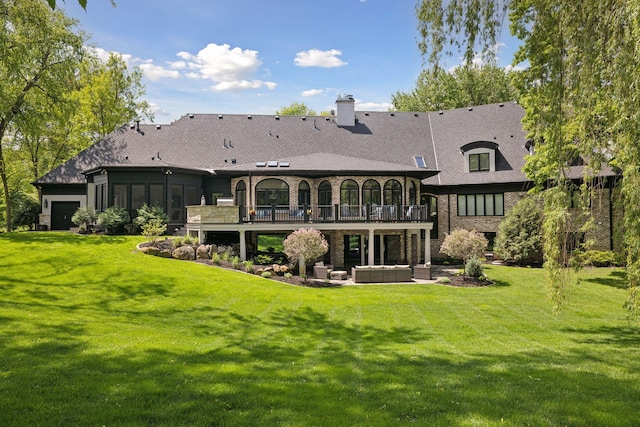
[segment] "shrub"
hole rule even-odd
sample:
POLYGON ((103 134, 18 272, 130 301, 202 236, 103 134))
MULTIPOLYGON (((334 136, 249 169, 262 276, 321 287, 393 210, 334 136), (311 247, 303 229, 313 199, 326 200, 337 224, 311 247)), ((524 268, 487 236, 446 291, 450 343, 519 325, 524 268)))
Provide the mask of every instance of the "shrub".
POLYGON ((17 194, 12 194, 12 229, 17 229, 20 227, 28 227, 31 231, 39 220, 40 204, 32 197, 19 191, 17 194))
POLYGON ((146 223, 142 225, 142 235, 150 241, 156 246, 158 238, 166 231, 167 225, 160 220, 161 219, 155 218, 157 219, 152 219, 146 223))
POLYGON ((541 206, 534 197, 529 196, 521 200, 508 212, 500 225, 495 244, 495 250, 498 255, 507 260, 512 260, 518 264, 524 264, 542 261, 542 236, 541 231, 543 216, 543 212, 541 206))
POLYGON ((133 221, 133 223, 140 227, 147 223, 153 219, 159 219, 162 223, 167 224, 170 219, 162 207, 156 204, 150 206, 146 203, 139 209, 138 209, 136 218, 133 221))
POLYGON ((478 278, 482 276, 483 272, 483 267, 482 263, 480 259, 476 257, 470 257, 467 261, 465 265, 465 269, 467 274, 472 277, 478 278))
POLYGON ((175 237, 173 240, 175 248, 183 246, 185 243, 185 239, 182 237, 175 237))
POLYGON ((254 258, 255 263, 259 265, 269 265, 273 263, 274 262, 274 258, 272 256, 264 254, 260 254, 255 257, 254 258))
POLYGON ((243 267, 245 272, 249 273, 253 273, 253 262, 249 260, 247 260, 242 262, 243 267))
POLYGON ((108 233, 118 233, 123 231, 124 225, 130 222, 130 217, 128 212, 126 209, 112 206, 99 214, 97 220, 98 225, 105 228, 108 233))
POLYGON ((452 283, 451 282, 451 280, 447 277, 442 277, 437 280, 437 283, 448 284, 452 283))
POLYGON ((242 265, 242 263, 239 257, 238 256, 234 256, 231 260, 230 263, 232 268, 235 269, 240 269, 240 268, 242 265))
POLYGON ((75 225, 79 226, 81 231, 84 231, 88 229, 90 225, 92 225, 96 223, 98 216, 98 214, 93 206, 84 206, 79 208, 78 208, 71 218, 71 220, 75 225))
POLYGON ((221 259, 220 255, 216 252, 211 255, 211 260, 213 264, 219 265, 221 261, 221 259))
POLYGON ((199 243, 198 238, 195 236, 187 235, 185 236, 184 237, 184 244, 194 245, 199 243))
POLYGON ((582 265, 590 265, 596 267, 602 267, 613 266, 618 264, 618 259, 616 254, 612 251, 589 250, 577 255, 582 265))
POLYGON ((289 272, 285 273, 284 276, 285 278, 289 278, 293 277, 293 274, 289 272))
POLYGON ((273 274, 269 271, 266 271, 262 272, 261 276, 264 278, 270 278, 272 275, 273 274))

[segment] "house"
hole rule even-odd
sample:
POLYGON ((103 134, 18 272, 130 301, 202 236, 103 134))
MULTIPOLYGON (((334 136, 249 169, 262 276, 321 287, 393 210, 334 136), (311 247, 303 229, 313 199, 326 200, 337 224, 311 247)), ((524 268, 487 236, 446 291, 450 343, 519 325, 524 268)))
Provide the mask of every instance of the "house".
MULTIPOLYGON (((130 124, 120 128, 35 182, 41 193, 42 211, 40 223, 52 229, 69 229, 71 214, 80 206, 92 205, 101 210, 113 205, 128 209, 132 215, 145 203, 162 205, 171 217, 170 230, 184 229, 202 241, 238 243, 243 259, 255 255, 262 236, 281 236, 303 226, 322 230, 331 247, 324 261, 339 266, 392 263, 415 264, 430 262, 432 253, 437 254, 446 232, 458 227, 473 228, 493 237, 505 213, 531 186, 521 170, 531 149, 522 128, 523 108, 512 102, 430 113, 382 112, 356 112, 352 95, 338 97, 335 115, 310 117, 266 115, 189 114, 168 125, 130 124)), ((602 233, 611 234, 611 228, 603 227, 602 233)))

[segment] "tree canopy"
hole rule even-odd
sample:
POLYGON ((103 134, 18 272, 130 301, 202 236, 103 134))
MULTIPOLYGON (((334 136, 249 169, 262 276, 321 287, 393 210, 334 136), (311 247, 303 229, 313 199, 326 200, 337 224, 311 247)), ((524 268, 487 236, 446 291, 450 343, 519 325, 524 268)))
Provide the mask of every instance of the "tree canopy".
POLYGON ((285 116, 315 116, 316 112, 308 107, 304 103, 294 102, 288 106, 284 106, 275 112, 275 114, 285 116))
POLYGON ((499 67, 490 64, 482 66, 470 65, 458 67, 451 71, 447 71, 439 67, 423 70, 416 81, 415 86, 410 92, 396 92, 392 97, 392 102, 397 111, 435 111, 510 101, 517 98, 517 92, 511 82, 511 73, 499 67))
POLYGON ((139 117, 152 118, 148 104, 138 99, 144 94, 141 72, 136 68, 130 71, 121 56, 112 54, 106 62, 101 62, 86 45, 87 37, 76 29, 76 22, 59 11, 53 11, 41 0, 13 1, 0 2, 0 80, 2 84, 0 95, 0 178, 2 184, 1 196, 4 203, 4 220, 7 230, 11 230, 12 218, 12 194, 27 193, 33 190, 28 184, 125 123, 139 117))
POLYGON ((523 42, 514 59, 514 64, 527 64, 526 69, 519 74, 517 86, 522 92, 521 102, 525 109, 524 126, 536 148, 536 154, 528 159, 526 173, 536 183, 544 198, 544 252, 549 284, 557 302, 562 301, 566 282, 562 276, 567 254, 561 249, 571 225, 567 211, 567 195, 574 185, 568 176, 569 167, 578 155, 585 163, 583 192, 592 192, 596 186, 599 172, 613 165, 622 172, 621 193, 624 200, 624 243, 627 249, 627 280, 631 292, 628 306, 636 316, 640 314, 640 158, 640 65, 640 8, 637 1, 601 0, 566 1, 536 0, 421 0, 417 9, 420 37, 419 47, 434 66, 446 55, 460 49, 468 61, 479 51, 490 52, 497 42, 507 14, 511 32, 523 42))

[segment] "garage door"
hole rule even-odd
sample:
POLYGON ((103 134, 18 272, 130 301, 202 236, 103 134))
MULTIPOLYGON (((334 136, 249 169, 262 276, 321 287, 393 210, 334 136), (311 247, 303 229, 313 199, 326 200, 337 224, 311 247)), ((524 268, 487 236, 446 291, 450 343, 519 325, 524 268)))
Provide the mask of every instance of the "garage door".
POLYGON ((80 202, 54 202, 51 203, 51 230, 68 230, 76 225, 71 222, 71 218, 76 211, 80 206, 80 202))

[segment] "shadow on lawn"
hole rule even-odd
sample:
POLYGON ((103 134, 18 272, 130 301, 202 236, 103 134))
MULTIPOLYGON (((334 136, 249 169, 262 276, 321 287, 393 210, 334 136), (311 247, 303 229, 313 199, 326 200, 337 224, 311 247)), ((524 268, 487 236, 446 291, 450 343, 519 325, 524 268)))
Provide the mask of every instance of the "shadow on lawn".
POLYGON ((71 232, 62 231, 54 232, 29 231, 25 232, 0 233, 0 242, 5 239, 11 243, 23 245, 37 245, 60 244, 78 244, 80 238, 83 245, 99 245, 119 243, 124 243, 128 241, 127 236, 115 235, 93 235, 89 234, 85 235, 71 232))
MULTIPOLYGON (((176 337, 175 347, 150 343, 141 348, 122 341, 114 349, 106 346, 97 351, 81 339, 90 332, 81 324, 50 325, 41 320, 35 333, 14 328, 0 339, 0 396, 0 422, 6 426, 31 425, 280 425, 389 425, 416 422, 420 425, 496 424, 519 425, 635 425, 638 411, 638 383, 632 378, 605 375, 603 370, 590 370, 589 345, 562 354, 549 349, 498 356, 490 354, 464 354, 430 350, 431 333, 415 327, 381 328, 367 325, 366 321, 335 320, 331 316, 310 307, 295 309, 282 307, 255 318, 211 306, 193 307, 188 314, 195 331, 191 346, 176 337)), ((613 328, 592 332, 609 345, 625 347, 624 331, 613 328)), ((637 360, 625 361, 630 372, 640 369, 637 360)))
POLYGON ((582 278, 581 280, 586 283, 590 283, 622 289, 628 289, 626 281, 626 276, 624 271, 618 270, 612 270, 608 276, 609 277, 587 278, 582 278))

